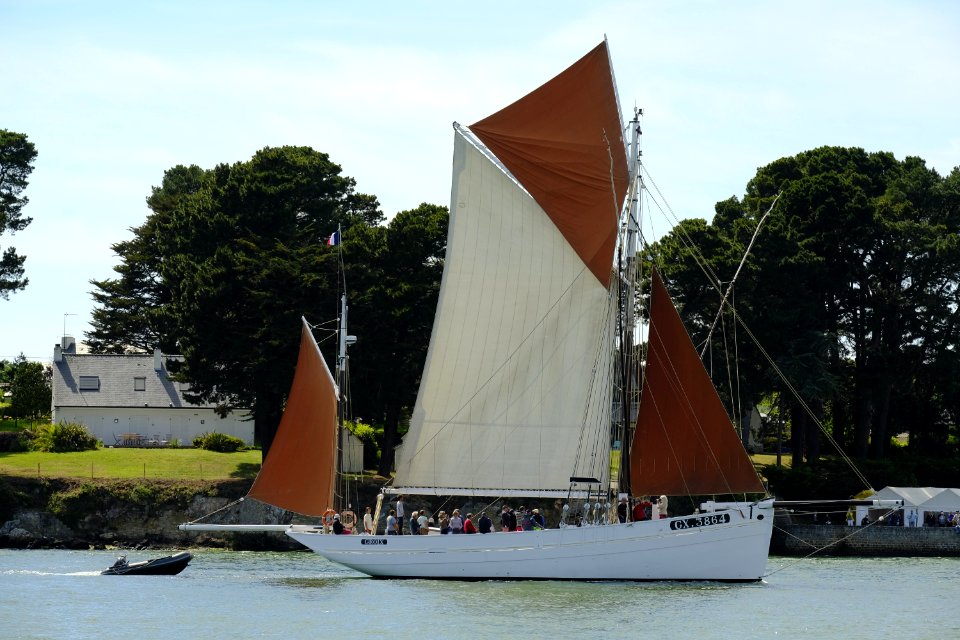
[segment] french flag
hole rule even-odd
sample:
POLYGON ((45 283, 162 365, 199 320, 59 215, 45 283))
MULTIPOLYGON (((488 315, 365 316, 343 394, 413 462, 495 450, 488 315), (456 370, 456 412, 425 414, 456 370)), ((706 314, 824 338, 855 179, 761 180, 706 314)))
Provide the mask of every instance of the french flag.
POLYGON ((329 237, 327 241, 327 246, 336 246, 340 244, 341 239, 340 234, 340 229, 332 233, 329 237))

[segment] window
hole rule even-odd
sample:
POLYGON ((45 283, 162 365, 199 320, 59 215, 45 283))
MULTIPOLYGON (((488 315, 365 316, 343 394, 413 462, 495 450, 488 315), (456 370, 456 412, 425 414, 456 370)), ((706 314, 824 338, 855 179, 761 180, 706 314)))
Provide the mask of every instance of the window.
POLYGON ((79 391, 99 391, 100 385, 99 376, 81 376, 79 378, 79 391))
POLYGON ((145 391, 146 385, 146 377, 134 377, 134 391, 145 391))

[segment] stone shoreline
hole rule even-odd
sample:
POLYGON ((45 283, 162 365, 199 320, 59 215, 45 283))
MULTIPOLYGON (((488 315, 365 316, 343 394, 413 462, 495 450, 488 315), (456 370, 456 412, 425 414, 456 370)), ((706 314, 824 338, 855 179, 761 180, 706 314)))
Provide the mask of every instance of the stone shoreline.
POLYGON ((281 533, 223 534, 199 534, 180 531, 177 525, 216 513, 218 523, 241 523, 286 524, 294 521, 294 514, 251 500, 238 501, 249 490, 250 480, 234 480, 199 482, 183 482, 152 480, 96 480, 28 478, 3 475, 0 479, 0 548, 113 548, 128 549, 217 547, 250 550, 291 550, 303 547, 281 533))

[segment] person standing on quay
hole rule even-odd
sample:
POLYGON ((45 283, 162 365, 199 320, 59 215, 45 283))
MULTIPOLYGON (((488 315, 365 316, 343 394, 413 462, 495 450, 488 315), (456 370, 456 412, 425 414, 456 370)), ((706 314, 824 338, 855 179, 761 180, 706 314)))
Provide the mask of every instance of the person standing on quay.
POLYGON ((399 494, 396 504, 396 509, 395 507, 397 522, 397 535, 403 535, 404 509, 403 496, 399 494))

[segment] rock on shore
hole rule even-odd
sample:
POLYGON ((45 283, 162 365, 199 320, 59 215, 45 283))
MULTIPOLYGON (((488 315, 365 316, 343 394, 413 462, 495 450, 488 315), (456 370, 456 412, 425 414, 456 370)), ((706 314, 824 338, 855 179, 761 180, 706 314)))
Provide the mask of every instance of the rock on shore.
POLYGON ((293 549, 302 547, 281 533, 199 535, 178 530, 179 524, 217 513, 217 522, 284 524, 294 521, 295 514, 252 500, 239 500, 249 489, 250 480, 234 481, 183 482, 159 480, 96 480, 5 477, 0 478, 0 548, 100 548, 111 546, 122 548, 179 547, 211 546, 244 549, 293 549))

